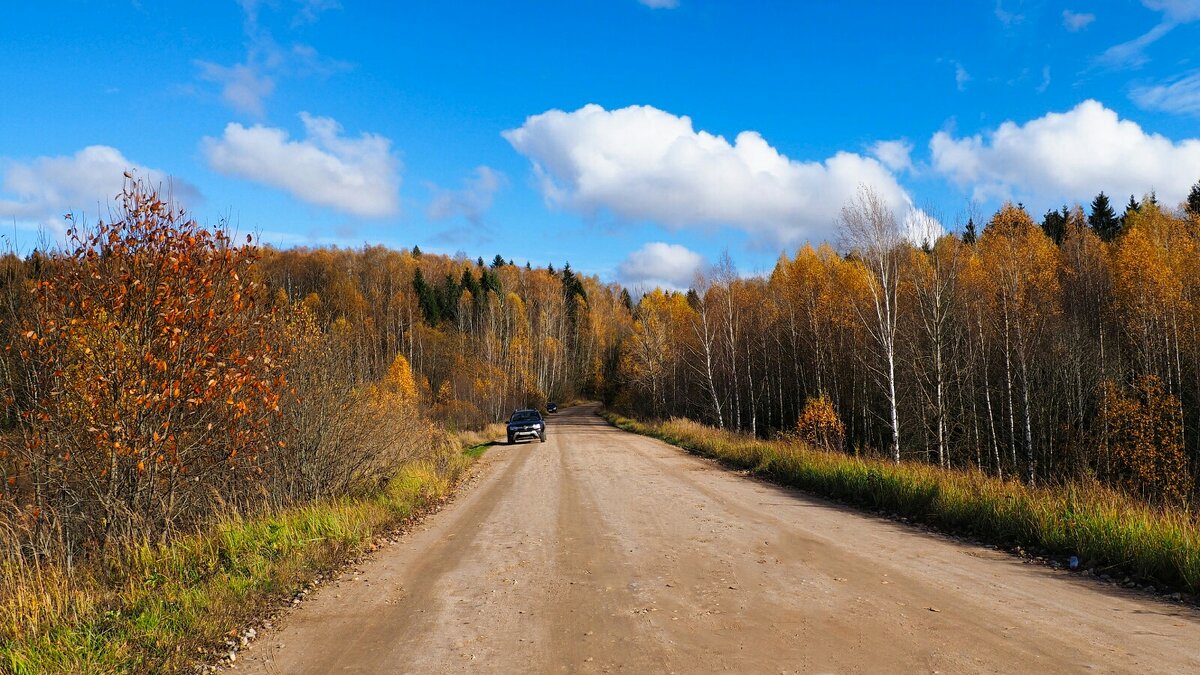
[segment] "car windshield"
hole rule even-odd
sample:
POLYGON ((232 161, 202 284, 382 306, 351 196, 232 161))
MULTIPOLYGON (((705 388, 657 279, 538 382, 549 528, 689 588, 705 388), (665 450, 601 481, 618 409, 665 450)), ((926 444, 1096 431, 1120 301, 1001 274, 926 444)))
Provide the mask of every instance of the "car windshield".
POLYGON ((536 411, 518 411, 513 414, 510 421, 516 422, 529 421, 537 421, 540 417, 536 411))

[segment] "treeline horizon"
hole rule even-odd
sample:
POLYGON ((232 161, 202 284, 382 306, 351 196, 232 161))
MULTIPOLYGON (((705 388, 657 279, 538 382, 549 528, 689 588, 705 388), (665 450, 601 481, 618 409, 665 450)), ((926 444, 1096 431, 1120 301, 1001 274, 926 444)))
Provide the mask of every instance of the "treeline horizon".
POLYGON ((1184 503, 1196 496, 1200 449, 1200 183, 1177 212, 1146 198, 1118 216, 1101 194, 1087 215, 1081 207, 1048 212, 1038 223, 1022 207, 1006 204, 989 219, 920 246, 908 239, 888 206, 866 187, 842 212, 842 247, 805 244, 763 277, 740 277, 727 256, 687 291, 654 290, 635 299, 621 285, 563 268, 518 266, 498 254, 489 261, 382 247, 275 249, 203 229, 141 184, 128 186, 120 219, 73 230, 71 247, 3 257, 4 420, 0 483, 6 526, 33 548, 85 551, 109 539, 154 536, 201 524, 223 504, 298 503, 375 484, 402 459, 424 456, 421 443, 433 430, 479 429, 521 407, 588 397, 648 418, 679 416, 764 438, 797 432, 797 421, 815 406, 838 431, 829 449, 971 469, 1030 482, 1096 479, 1151 499, 1184 503))

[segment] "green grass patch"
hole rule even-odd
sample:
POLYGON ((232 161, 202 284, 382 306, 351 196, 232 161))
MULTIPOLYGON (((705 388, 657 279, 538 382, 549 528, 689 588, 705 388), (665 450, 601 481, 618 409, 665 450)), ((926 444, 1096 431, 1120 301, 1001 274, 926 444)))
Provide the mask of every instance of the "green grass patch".
POLYGON ((1158 508, 1095 483, 1034 487, 1012 481, 1002 481, 976 471, 944 470, 925 464, 891 462, 817 450, 798 442, 762 440, 708 427, 689 420, 678 419, 648 424, 604 410, 601 414, 617 428, 655 438, 738 469, 746 470, 778 483, 864 507, 901 515, 953 533, 965 533, 999 545, 1019 546, 1057 556, 1077 555, 1086 566, 1124 573, 1164 586, 1195 594, 1200 593, 1200 524, 1195 513, 1182 509, 1158 508))
POLYGON ((166 544, 130 546, 101 562, 68 572, 51 566, 39 567, 8 562, 0 596, 0 671, 16 673, 90 673, 179 671, 206 657, 206 653, 320 574, 328 572, 367 550, 376 537, 444 499, 474 455, 469 451, 452 463, 424 463, 406 467, 374 496, 331 500, 253 517, 230 516, 197 534, 179 537, 166 544))
POLYGON ((473 460, 479 459, 489 448, 496 444, 494 440, 463 449, 463 454, 473 460))

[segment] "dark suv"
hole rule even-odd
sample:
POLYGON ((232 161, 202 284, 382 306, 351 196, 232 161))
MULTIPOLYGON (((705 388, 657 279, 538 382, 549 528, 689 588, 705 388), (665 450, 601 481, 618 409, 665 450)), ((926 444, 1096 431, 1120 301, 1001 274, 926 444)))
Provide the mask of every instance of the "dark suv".
POLYGON ((546 424, 540 413, 535 409, 524 409, 513 412, 507 425, 507 436, 508 444, 514 444, 517 440, 536 438, 542 442, 546 442, 546 424))

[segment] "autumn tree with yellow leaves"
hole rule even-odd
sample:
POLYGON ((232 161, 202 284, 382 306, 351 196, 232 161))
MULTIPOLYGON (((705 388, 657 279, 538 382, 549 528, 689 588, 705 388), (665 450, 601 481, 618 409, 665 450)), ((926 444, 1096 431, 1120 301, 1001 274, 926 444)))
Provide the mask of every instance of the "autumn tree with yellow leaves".
POLYGON ((1055 222, 1037 224, 1020 204, 1004 204, 975 237, 961 238, 953 232, 919 246, 905 235, 883 203, 867 192, 851 203, 844 219, 854 226, 842 251, 808 245, 780 258, 766 278, 741 277, 709 269, 686 295, 692 313, 675 315, 661 310, 673 293, 648 292, 635 307, 632 329, 620 341, 626 406, 654 416, 682 415, 761 436, 793 433, 814 399, 830 407, 844 426, 847 447, 950 467, 969 467, 1028 482, 1057 481, 1085 472, 1149 496, 1196 495, 1200 448, 1200 234, 1187 211, 1169 209, 1148 198, 1127 212, 1108 242, 1098 236, 1081 206, 1051 212, 1055 222), (1137 428, 1128 412, 1134 399, 1157 421, 1137 428))

